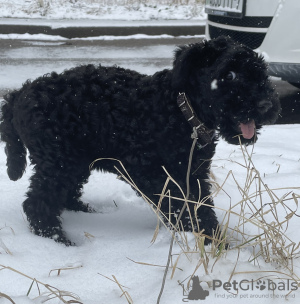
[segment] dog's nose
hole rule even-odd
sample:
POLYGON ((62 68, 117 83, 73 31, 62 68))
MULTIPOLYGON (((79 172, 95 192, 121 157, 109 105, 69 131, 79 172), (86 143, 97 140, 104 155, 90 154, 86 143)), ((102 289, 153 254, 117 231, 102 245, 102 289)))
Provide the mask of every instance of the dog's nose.
POLYGON ((272 106, 272 102, 269 100, 262 100, 260 101, 259 101, 258 105, 258 109, 261 114, 262 112, 262 114, 267 112, 272 106))

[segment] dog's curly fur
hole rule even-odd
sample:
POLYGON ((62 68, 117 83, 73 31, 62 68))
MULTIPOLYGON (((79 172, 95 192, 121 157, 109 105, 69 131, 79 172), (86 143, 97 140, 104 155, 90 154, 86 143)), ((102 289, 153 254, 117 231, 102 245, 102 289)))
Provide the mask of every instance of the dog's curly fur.
MULTIPOLYGON (((229 142, 237 144, 241 124, 247 126, 248 121, 254 121, 257 131, 262 125, 274 122, 280 109, 278 98, 266 74, 266 65, 263 59, 250 49, 234 42, 228 38, 222 37, 215 40, 201 42, 180 47, 176 50, 173 68, 164 70, 149 76, 124 68, 87 65, 67 70, 61 74, 53 73, 25 83, 22 88, 7 95, 3 104, 0 128, 1 140, 6 142, 7 170, 10 179, 15 180, 21 178, 26 166, 26 149, 28 149, 31 162, 34 166, 34 171, 23 207, 32 229, 36 234, 53 238, 57 241, 70 244, 61 227, 60 214, 65 209, 80 211, 89 211, 88 207, 80 201, 82 187, 90 175, 89 166, 96 158, 112 158, 120 160, 140 190, 147 196, 157 201, 155 194, 160 193, 164 185, 166 177, 162 169, 162 165, 184 190, 186 174, 191 144, 191 128, 176 104, 176 99, 179 92, 185 92, 199 118, 208 128, 218 130, 219 134, 229 142)), ((194 151, 190 182, 191 196, 197 200, 199 195, 198 180, 201 186, 201 199, 210 196, 210 185, 207 180, 210 168, 210 160, 215 152, 216 136, 211 143, 204 148, 199 147, 194 151)), ((213 208, 202 206, 195 212, 192 208, 194 228, 187 212, 181 217, 184 229, 191 230, 196 227, 196 217, 200 228, 207 236, 211 236, 218 224, 213 208)), ((115 173, 112 161, 102 160, 96 163, 94 168, 115 173)), ((177 215, 183 205, 182 201, 173 201, 171 213, 177 215)), ((177 187, 170 184, 171 195, 177 197, 181 195, 177 187)), ((255 137, 249 138, 249 134, 241 139, 244 144, 252 143, 255 137)), ((169 203, 163 201, 161 209, 168 215, 169 203)), ((209 198, 205 203, 213 206, 213 201, 209 198)), ((171 218, 174 223, 176 216, 172 215, 171 218)))

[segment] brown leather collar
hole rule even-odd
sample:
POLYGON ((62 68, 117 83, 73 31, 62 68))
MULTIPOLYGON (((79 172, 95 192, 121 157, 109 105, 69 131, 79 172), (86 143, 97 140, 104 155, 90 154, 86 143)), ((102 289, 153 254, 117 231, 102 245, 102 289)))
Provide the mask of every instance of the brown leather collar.
POLYGON ((191 127, 196 129, 198 138, 201 142, 201 144, 207 145, 208 144, 212 143, 213 137, 214 139, 215 130, 209 129, 205 126, 203 122, 200 121, 190 103, 189 100, 184 92, 178 94, 177 101, 177 103, 185 118, 191 126, 191 127))

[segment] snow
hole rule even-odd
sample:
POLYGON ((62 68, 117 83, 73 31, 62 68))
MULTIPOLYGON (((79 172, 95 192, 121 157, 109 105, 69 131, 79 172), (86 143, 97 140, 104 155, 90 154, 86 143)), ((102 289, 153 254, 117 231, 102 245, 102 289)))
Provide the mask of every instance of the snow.
MULTIPOLYGON (((96 209, 98 213, 88 214, 65 211, 62 216, 64 228, 69 238, 78 245, 74 247, 66 247, 51 240, 36 236, 30 233, 21 205, 28 185, 31 168, 29 167, 22 179, 16 182, 10 181, 6 175, 4 145, 0 143, 0 180, 1 196, 0 235, 0 265, 8 266, 37 280, 63 290, 77 294, 83 303, 89 304, 104 303, 125 303, 125 299, 120 298, 122 292, 116 284, 105 277, 115 276, 120 283, 128 287, 127 291, 135 303, 155 303, 159 292, 164 268, 137 264, 132 261, 147 263, 154 265, 165 265, 171 236, 165 228, 161 228, 156 241, 151 243, 157 221, 155 214, 141 198, 137 197, 131 187, 117 179, 113 174, 94 172, 84 190, 83 199, 96 209), (59 275, 57 269, 62 269, 59 275)), ((294 135, 300 131, 300 125, 264 126, 261 136, 255 145, 252 160, 270 189, 279 188, 277 195, 293 191, 299 195, 300 175, 299 142, 294 142, 294 135)), ((245 183, 246 172, 239 163, 244 164, 244 157, 240 147, 227 144, 220 140, 211 168, 217 182, 221 184, 231 170, 241 186, 245 183)), ((42 303, 44 298, 38 297, 38 289, 34 283, 28 299, 26 295, 32 281, 7 269, 0 272, 1 292, 10 296, 18 303, 42 303)), ((188 258, 181 254, 177 267, 183 270, 176 270, 173 280, 168 275, 161 303, 180 303, 183 297, 181 287, 177 284, 192 275, 200 258, 198 253, 189 253, 188 258)), ((201 281, 221 280, 223 283, 229 280, 230 273, 234 270, 239 250, 231 250, 217 261, 210 256, 208 275, 201 266, 196 272, 201 281)), ((259 265, 247 262, 252 253, 252 247, 245 247, 239 253, 239 259, 235 271, 249 273, 235 275, 234 280, 255 280, 265 275, 262 271, 285 271, 278 265, 267 263, 260 257, 257 261, 259 265)), ((206 303, 213 303, 219 297, 238 303, 243 295, 245 302, 250 301, 250 296, 266 297, 262 303, 269 303, 272 292, 264 291, 240 292, 237 297, 232 298, 232 294, 221 288, 211 289, 207 284, 202 283, 204 289, 209 290, 210 294, 206 303)), ((228 180, 223 189, 214 199, 219 220, 224 216, 224 211, 218 208, 229 208, 230 202, 235 205, 240 199, 240 193, 232 180, 228 180)), ((299 241, 299 219, 291 218, 286 234, 297 244, 299 241)), ((290 303, 298 303, 299 291, 290 294, 290 303)), ((176 243, 173 252, 173 262, 182 251, 176 243)), ((246 227, 248 233, 257 234, 258 227, 246 227)), ((195 245, 191 232, 188 236, 190 248, 195 245)), ((233 228, 238 218, 233 216, 228 225, 233 228)), ((294 259, 294 269, 298 276, 299 261, 294 259)), ((279 297, 287 293, 277 290, 273 293, 279 297)), ((290 208, 295 209, 294 203, 290 202, 290 208)), ((45 288, 39 284, 40 290, 45 292, 45 288)), ((0 303, 6 304, 5 300, 0 298, 0 303)), ((250 153, 253 147, 247 147, 250 153)), ((57 299, 52 303, 60 303, 57 299)))
POLYGON ((82 19, 111 20, 171 20, 184 20, 192 19, 199 20, 203 20, 206 16, 203 5, 200 1, 195 0, 185 1, 180 1, 181 5, 175 4, 179 1, 162 1, 150 0, 146 1, 132 0, 112 0, 108 1, 104 0, 77 0, 72 1, 58 0, 31 0, 26 1, 22 0, 0 0, 0 17, 27 18, 60 19, 82 19))
POLYGON ((53 19, 33 18, 1 18, 0 23, 6 25, 29 25, 27 24, 38 26, 47 26, 53 29, 72 27, 120 27, 124 26, 135 27, 145 26, 150 27, 171 26, 175 25, 178 26, 187 27, 195 25, 199 25, 204 26, 206 19, 206 14, 199 19, 176 19, 142 20, 122 20, 120 15, 118 20, 110 19, 111 20, 103 19, 63 19, 53 19))
MULTIPOLYGON (((115 304, 127 302, 120 287, 114 281, 114 277, 136 304, 156 303, 162 280, 164 269, 167 259, 171 235, 165 228, 161 227, 156 240, 152 242, 157 222, 156 216, 151 208, 133 192, 130 186, 119 180, 112 174, 93 172, 88 183, 84 188, 83 200, 91 205, 98 212, 89 214, 66 211, 62 214, 63 227, 69 237, 78 246, 66 247, 51 240, 33 235, 30 231, 22 207, 32 170, 29 166, 22 179, 16 182, 10 181, 6 173, 6 156, 4 152, 4 144, 0 142, 0 292, 12 298, 18 304, 63 303, 56 298, 49 300, 49 288, 57 288, 67 300, 72 300, 67 295, 77 297, 84 304, 110 303, 115 304)), ((259 251, 259 246, 254 247, 254 241, 249 246, 235 247, 244 241, 241 234, 231 230, 239 226, 248 236, 248 240, 262 232, 264 228, 254 219, 241 226, 241 215, 250 220, 254 210, 263 210, 266 223, 275 225, 276 220, 283 221, 286 217, 290 219, 281 229, 287 251, 300 242, 298 213, 292 217, 291 211, 296 211, 300 193, 300 141, 295 140, 300 132, 300 124, 267 126, 263 128, 256 145, 247 147, 250 158, 241 147, 231 145, 220 139, 212 165, 213 195, 218 218, 221 223, 227 215, 226 210, 231 210, 227 232, 231 250, 217 258, 211 254, 211 245, 205 248, 209 258, 207 272, 201 263, 202 257, 199 251, 194 251, 195 239, 191 232, 185 235, 190 249, 181 239, 174 245, 172 258, 173 264, 178 261, 176 269, 171 279, 172 269, 168 273, 165 288, 161 300, 162 304, 189 302, 179 282, 188 290, 187 283, 192 275, 199 276, 202 288, 210 292, 203 303, 216 303, 220 301, 231 303, 252 303, 256 300, 260 303, 282 303, 284 297, 292 290, 287 280, 289 272, 277 255, 271 253, 272 263, 261 256, 253 260, 253 255, 259 251), (270 205, 277 197, 287 205, 277 204, 277 213, 267 212, 270 205), (270 290, 271 282, 284 283, 285 289, 270 290), (260 186, 263 190, 246 203, 243 198, 257 192, 260 186), (250 290, 241 290, 240 282, 250 282, 250 290), (234 280, 238 283, 239 291, 234 290, 234 280), (212 286, 222 280, 223 287, 212 286), (183 255, 182 248, 189 252, 183 255)), ((95 9, 96 1, 70 1, 51 0, 48 11, 37 8, 37 1, 0 0, 1 16, 29 18, 44 18, 32 20, 1 19, 1 22, 37 23, 50 22, 53 27, 67 26, 67 22, 58 18, 70 18, 69 23, 76 22, 76 18, 89 18, 76 23, 80 26, 87 26, 100 19, 117 19, 112 23, 118 23, 121 16, 133 25, 149 21, 152 25, 169 21, 152 19, 173 18, 203 20, 205 15, 192 16, 187 14, 188 9, 172 9, 167 15, 166 10, 144 13, 147 7, 143 4, 136 11, 126 12, 116 6, 109 11, 108 6, 103 8, 104 15, 100 15, 101 8, 95 9), (60 4, 56 9, 55 2, 60 4), (139 20, 136 24, 132 20, 139 20)), ((20 65, 17 74, 10 64, 1 66, 1 88, 17 88, 28 78, 34 78, 53 69, 53 64, 44 62, 43 67, 20 65)), ((90 49, 89 59, 109 58, 121 62, 125 66, 151 74, 159 67, 132 62, 132 49, 118 50, 95 47, 90 49)), ((139 51, 134 53, 136 58, 155 57, 158 52, 161 58, 167 60, 172 52, 171 45, 163 45, 164 36, 160 36, 162 43, 154 48, 141 46, 139 51)), ((2 54, 3 58, 18 59, 45 58, 42 50, 27 48, 17 48, 2 54)), ((55 45, 64 43, 59 37, 16 35, 2 35, 0 39, 28 39, 30 44, 37 45, 46 39, 42 44, 55 45)), ((55 50, 47 55, 63 63, 57 67, 59 72, 77 62, 66 61, 63 54, 55 50)), ((299 303, 300 292, 296 290, 288 294, 288 303, 299 303)), ((78 47, 74 52, 74 58, 84 58, 88 49, 78 47)), ((296 257, 293 261, 294 277, 299 276, 300 261, 296 257)), ((0 304, 11 303, 8 299, 0 295, 0 304)), ((120 39, 120 37, 100 37, 97 39, 120 39)), ((300 256, 297 248, 295 257, 300 256)), ((292 261, 285 259, 289 266, 292 261)))
MULTIPOLYGON (((121 40, 144 39, 167 39, 174 38, 174 36, 165 34, 159 35, 133 34, 135 35, 119 36, 112 36, 108 35, 88 37, 76 38, 69 39, 72 40, 121 40)), ((70 40, 60 36, 56 35, 38 34, 31 34, 25 33, 27 34, 0 34, 0 39, 7 39, 24 40, 28 40, 33 41, 31 40, 53 41, 65 41, 70 40)), ((187 39, 192 38, 202 38, 205 36, 203 35, 197 35, 189 36, 191 35, 187 35, 183 36, 177 36, 177 38, 183 38, 187 39)))
POLYGON ((211 90, 215 90, 218 89, 217 80, 218 79, 214 79, 211 83, 211 90))
POLYGON ((67 40, 63 37, 58 35, 37 34, 31 34, 25 33, 27 34, 0 34, 0 39, 5 39, 30 40, 42 40, 51 41, 51 40, 55 41, 62 40, 67 40))

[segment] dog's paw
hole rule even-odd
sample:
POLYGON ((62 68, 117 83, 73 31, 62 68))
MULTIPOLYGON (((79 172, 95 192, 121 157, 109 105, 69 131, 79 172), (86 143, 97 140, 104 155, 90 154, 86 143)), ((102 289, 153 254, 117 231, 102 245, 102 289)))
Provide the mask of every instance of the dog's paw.
POLYGON ((79 212, 79 211, 87 213, 96 213, 96 210, 93 208, 88 204, 86 204, 81 201, 71 201, 73 202, 68 202, 68 205, 67 203, 66 208, 67 210, 79 212))
POLYGON ((63 233, 59 233, 61 234, 56 234, 50 237, 51 238, 56 242, 63 244, 68 247, 71 246, 76 246, 76 244, 68 239, 63 233))
MULTIPOLYGON (((75 246, 76 244, 68 239, 65 235, 60 225, 54 228, 52 227, 45 227, 45 225, 42 229, 41 226, 34 225, 30 225, 29 227, 32 232, 37 235, 40 236, 54 240, 55 242, 63 244, 67 246, 75 246)), ((39 222, 40 224, 42 223, 40 222, 39 222)))

